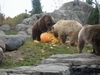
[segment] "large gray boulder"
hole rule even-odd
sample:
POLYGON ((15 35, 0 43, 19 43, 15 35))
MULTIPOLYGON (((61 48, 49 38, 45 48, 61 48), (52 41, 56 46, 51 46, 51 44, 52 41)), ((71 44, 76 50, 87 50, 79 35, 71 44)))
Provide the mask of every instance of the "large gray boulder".
POLYGON ((22 23, 23 24, 28 25, 31 19, 32 18, 27 18, 23 20, 22 23))
POLYGON ((1 47, 4 52, 6 50, 6 46, 4 42, 1 40, 0 41, 0 49, 1 47))
POLYGON ((0 40, 4 41, 4 42, 6 46, 6 51, 11 51, 16 50, 21 46, 24 44, 24 39, 22 38, 18 35, 6 35, 2 37, 1 36, 0 40))
POLYGON ((31 18, 29 22, 29 25, 34 25, 34 23, 42 16, 39 14, 34 14, 31 18))
POLYGON ((28 29, 27 30, 28 35, 32 35, 32 27, 28 29))
POLYGON ((76 12, 69 10, 56 10, 50 14, 54 17, 54 18, 56 22, 60 20, 60 19, 67 20, 75 20, 81 23, 82 25, 82 22, 78 17, 76 13, 76 12))
POLYGON ((46 64, 55 63, 67 63, 73 65, 71 64, 76 65, 91 65, 96 64, 94 65, 99 64, 100 64, 100 56, 94 55, 96 54, 86 53, 77 53, 75 54, 59 54, 52 56, 51 55, 48 59, 44 59, 42 62, 42 64, 46 64))
POLYGON ((5 36, 5 34, 1 29, 0 32, 0 37, 5 36))
POLYGON ((10 31, 10 26, 7 24, 3 25, 0 27, 0 30, 5 31, 10 31))
POLYGON ((33 15, 29 18, 24 19, 22 22, 22 24, 29 25, 33 25, 41 16, 42 18, 42 14, 35 14, 33 15))
POLYGON ((34 24, 34 22, 35 24, 37 20, 45 14, 42 13, 40 14, 34 14, 32 17, 24 19, 21 24, 17 24, 15 28, 16 31, 27 31, 27 29, 31 28, 34 24))
POLYGON ((28 40, 31 39, 31 36, 27 35, 28 34, 24 31, 19 31, 17 35, 24 39, 24 40, 28 40))
POLYGON ((0 66, 4 58, 3 51, 1 47, 0 48, 0 66))
POLYGON ((19 24, 17 26, 16 24, 15 30, 18 31, 26 31, 28 28, 33 27, 31 25, 19 24))
POLYGON ((54 18, 56 22, 60 20, 60 19, 64 19, 65 21, 66 15, 64 15, 64 13, 60 10, 54 10, 51 14, 54 18))
MULTIPOLYGON (((91 7, 93 6, 91 6, 85 2, 79 1, 79 5, 75 4, 75 2, 74 1, 70 1, 72 2, 65 3, 57 10, 69 10, 76 14, 79 19, 82 23, 83 25, 87 23, 88 19, 93 8, 91 7)), ((68 14, 69 15, 74 15, 70 13, 70 14, 67 13, 66 16, 68 14)), ((70 17, 71 17, 72 16, 70 16, 70 17)), ((70 18, 69 17, 69 19, 70 19, 70 18)))

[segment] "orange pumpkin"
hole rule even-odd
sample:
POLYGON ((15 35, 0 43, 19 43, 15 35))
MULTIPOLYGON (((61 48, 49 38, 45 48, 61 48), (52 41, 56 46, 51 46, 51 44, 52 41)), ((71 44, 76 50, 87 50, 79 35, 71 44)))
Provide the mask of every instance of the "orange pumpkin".
POLYGON ((41 34, 40 37, 40 38, 42 42, 47 42, 45 43, 50 42, 59 42, 60 41, 59 38, 56 38, 53 33, 47 32, 45 32, 41 34))
POLYGON ((43 33, 40 35, 40 37, 41 41, 47 43, 47 42, 51 42, 51 38, 49 36, 47 32, 43 33))

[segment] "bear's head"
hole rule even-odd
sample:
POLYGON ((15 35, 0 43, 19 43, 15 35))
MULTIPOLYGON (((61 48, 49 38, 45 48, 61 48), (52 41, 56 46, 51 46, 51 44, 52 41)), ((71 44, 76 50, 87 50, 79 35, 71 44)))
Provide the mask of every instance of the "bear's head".
POLYGON ((51 32, 53 33, 55 37, 58 37, 58 33, 54 24, 51 28, 51 32))
POLYGON ((46 14, 48 15, 44 15, 41 19, 40 24, 41 24, 41 28, 45 29, 45 31, 50 31, 52 26, 55 24, 54 18, 50 15, 46 14))

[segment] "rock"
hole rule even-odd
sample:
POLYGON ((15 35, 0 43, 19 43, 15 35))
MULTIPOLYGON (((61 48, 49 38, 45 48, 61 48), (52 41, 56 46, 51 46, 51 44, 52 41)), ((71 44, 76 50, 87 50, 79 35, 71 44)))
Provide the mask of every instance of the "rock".
POLYGON ((64 14, 61 10, 54 10, 51 14, 54 18, 56 22, 60 20, 61 19, 65 20, 66 16, 64 14))
POLYGON ((27 33, 23 31, 19 31, 17 35, 18 35, 25 40, 28 40, 32 38, 30 36, 26 34, 27 33))
POLYGON ((3 25, 0 27, 0 30, 5 31, 10 31, 10 26, 7 24, 3 25))
POLYGON ((18 31, 26 31, 28 28, 33 27, 31 25, 20 24, 16 25, 16 26, 15 30, 18 31))
POLYGON ((49 58, 42 61, 42 64, 46 64, 55 63, 66 63, 76 65, 85 65, 83 64, 87 65, 98 64, 100 64, 100 56, 97 56, 93 54, 87 53, 83 53, 79 54, 62 54, 64 55, 60 54, 59 54, 52 56, 49 58))
POLYGON ((0 64, 1 64, 4 58, 3 51, 1 47, 0 48, 0 64))
POLYGON ((26 35, 28 34, 24 31, 19 31, 17 35, 26 35))
POLYGON ((55 64, 41 64, 43 65, 36 66, 34 69, 35 71, 41 74, 42 73, 44 75, 53 75, 51 74, 56 75, 70 75, 69 69, 70 68, 65 65, 57 64, 59 65, 55 64))
MULTIPOLYGON (((18 67, 6 70, 4 71, 8 72, 8 75, 10 74, 13 75, 11 74, 16 75, 18 74, 21 75, 19 74, 23 75, 21 74, 28 75, 70 75, 69 67, 65 64, 41 64, 43 65, 39 65, 35 67, 36 66, 28 66, 18 67)), ((5 70, 0 70, 3 71, 5 70)))
POLYGON ((4 32, 0 30, 0 37, 5 36, 5 33, 4 32))
MULTIPOLYGON (((79 6, 75 5, 73 5, 74 3, 74 1, 70 1, 72 2, 65 3, 57 10, 70 10, 76 13, 77 16, 83 25, 87 23, 89 17, 92 10, 93 9, 91 5, 90 5, 85 2, 79 1, 79 6), (78 7, 78 8, 77 9, 77 7, 78 7)), ((70 19, 70 18, 69 17, 69 19, 70 19)))
POLYGON ((31 18, 29 22, 29 25, 34 25, 35 22, 41 17, 42 17, 42 14, 34 14, 31 18))
MULTIPOLYGON (((55 11, 50 14, 54 17, 54 18, 56 22, 60 20, 60 19, 67 20, 75 20, 81 23, 82 25, 83 21, 84 18, 80 20, 78 16, 79 15, 80 16, 79 14, 81 14, 82 17, 83 13, 81 10, 80 13, 78 13, 71 10, 55 10, 55 11), (81 20, 82 20, 82 21, 81 22, 81 20), (78 15, 77 15, 77 14, 78 14, 78 15)), ((83 15, 83 17, 84 17, 84 16, 83 15)))
POLYGON ((15 75, 99 75, 100 73, 100 56, 97 56, 93 54, 87 53, 78 54, 80 53, 76 54, 59 54, 52 56, 48 57, 50 58, 45 59, 45 63, 44 61, 43 63, 36 66, 23 66, 7 69, 0 69, 0 74, 15 75))
POLYGON ((23 20, 22 23, 22 24, 29 25, 29 23, 31 19, 32 18, 27 18, 23 20))
POLYGON ((5 43, 1 40, 0 41, 0 49, 1 47, 4 52, 6 49, 5 43))
POLYGON ((7 73, 5 72, 0 72, 0 75, 7 75, 7 73))
POLYGON ((6 46, 6 51, 12 51, 17 49, 24 44, 24 39, 17 35, 6 35, 0 38, 3 42, 4 40, 4 42, 6 46))
POLYGON ((30 28, 28 28, 27 31, 28 35, 32 35, 32 27, 30 28))
POLYGON ((70 67, 71 74, 69 75, 99 75, 100 73, 100 65, 74 65, 70 67))
POLYGON ((15 28, 16 31, 25 31, 33 26, 36 21, 41 17, 42 17, 43 14, 34 14, 32 17, 24 19, 21 24, 17 24, 15 28))

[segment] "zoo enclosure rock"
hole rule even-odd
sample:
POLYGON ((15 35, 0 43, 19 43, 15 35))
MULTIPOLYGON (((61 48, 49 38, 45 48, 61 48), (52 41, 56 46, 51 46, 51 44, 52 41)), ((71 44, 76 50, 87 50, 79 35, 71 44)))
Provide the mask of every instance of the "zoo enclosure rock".
POLYGON ((11 75, 71 75, 70 68, 72 65, 72 64, 75 65, 83 65, 79 67, 85 68, 84 67, 85 64, 85 66, 89 65, 93 65, 91 66, 92 68, 94 64, 95 65, 100 64, 100 56, 97 56, 93 54, 87 53, 83 53, 81 54, 59 54, 52 56, 51 56, 48 58, 43 60, 41 64, 37 66, 24 66, 8 69, 0 69, 0 75, 2 72, 2 75, 8 75, 6 74, 11 75))
POLYGON ((5 35, 5 34, 1 29, 0 31, 0 37, 6 36, 5 35))
POLYGON ((28 34, 24 31, 19 31, 17 35, 24 39, 24 40, 28 40, 31 39, 31 36, 27 35, 28 34))
POLYGON ((25 31, 29 28, 33 26, 31 25, 27 25, 23 24, 20 24, 16 25, 16 26, 15 30, 18 31, 25 31))
POLYGON ((4 42, 1 40, 0 41, 0 46, 4 52, 6 50, 6 46, 4 42))
POLYGON ((5 31, 10 31, 10 26, 7 24, 3 25, 0 27, 0 30, 5 31))
POLYGON ((1 40, 5 43, 6 47, 6 51, 9 50, 7 51, 12 51, 17 49, 24 44, 24 39, 22 38, 18 35, 6 35, 0 38, 0 40, 1 40))
POLYGON ((5 75, 9 74, 7 75, 70 75, 69 68, 70 67, 67 67, 66 63, 65 65, 63 64, 40 64, 42 65, 34 66, 28 66, 18 67, 10 69, 0 69, 0 73, 2 73, 2 72, 7 74, 5 75))
MULTIPOLYGON (((61 10, 69 10, 73 12, 77 15, 78 19, 80 20, 83 25, 87 23, 89 17, 92 10, 93 9, 91 5, 90 5, 85 2, 79 1, 79 2, 78 6, 74 1, 70 1, 72 2, 65 3, 58 9, 61 10)), ((69 20, 71 18, 71 14, 70 16, 69 20)), ((66 14, 65 13, 65 15, 66 15, 66 14)), ((74 21, 74 18, 73 19, 74 21)))
POLYGON ((28 34, 24 31, 19 31, 17 35, 7 35, 2 31, 0 29, 0 46, 3 50, 4 51, 12 51, 17 49, 24 44, 25 40, 27 40, 31 39, 31 36, 30 35, 26 35, 28 34))
POLYGON ((43 60, 42 63, 43 64, 56 63, 66 63, 76 65, 89 65, 96 64, 100 64, 100 56, 97 56, 93 54, 87 53, 82 53, 78 54, 59 54, 55 55, 43 60))
POLYGON ((0 64, 2 64, 4 57, 2 48, 0 46, 0 64))
POLYGON ((21 24, 17 24, 15 28, 16 31, 27 31, 27 29, 31 28, 37 20, 41 17, 42 17, 43 14, 34 14, 32 17, 24 19, 21 24))

